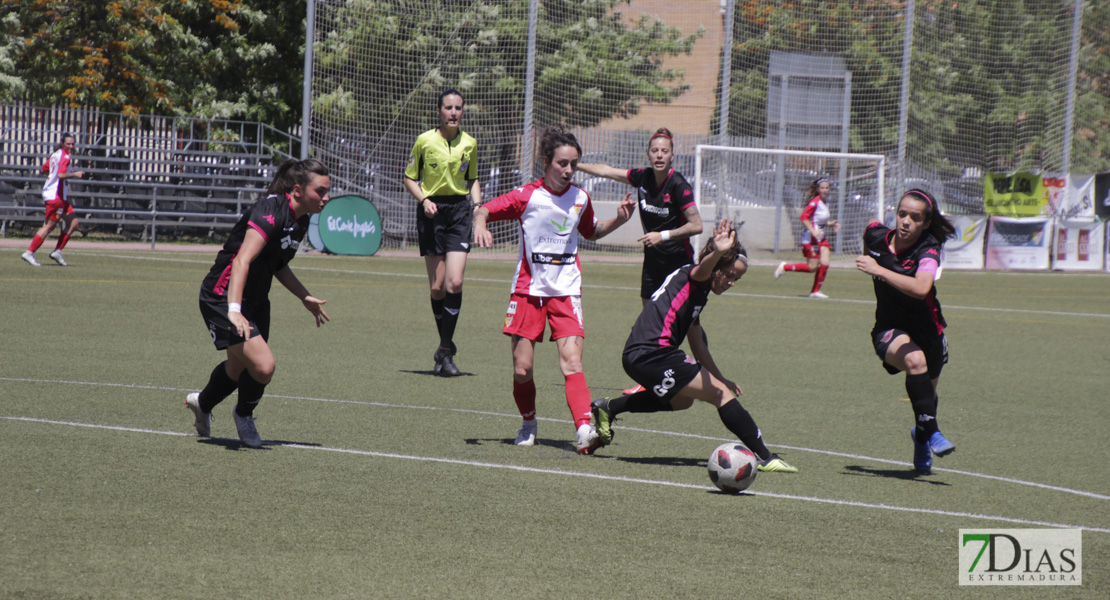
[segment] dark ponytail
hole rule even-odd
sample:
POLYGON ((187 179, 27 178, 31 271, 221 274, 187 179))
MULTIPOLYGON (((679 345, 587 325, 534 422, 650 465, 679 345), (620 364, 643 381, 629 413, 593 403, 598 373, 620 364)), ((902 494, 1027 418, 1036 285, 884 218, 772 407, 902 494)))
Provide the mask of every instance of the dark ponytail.
POLYGON ((300 185, 303 189, 307 186, 311 174, 326 176, 330 175, 328 169, 321 161, 313 158, 302 160, 287 160, 281 164, 268 189, 268 194, 278 195, 291 193, 296 185, 300 185))

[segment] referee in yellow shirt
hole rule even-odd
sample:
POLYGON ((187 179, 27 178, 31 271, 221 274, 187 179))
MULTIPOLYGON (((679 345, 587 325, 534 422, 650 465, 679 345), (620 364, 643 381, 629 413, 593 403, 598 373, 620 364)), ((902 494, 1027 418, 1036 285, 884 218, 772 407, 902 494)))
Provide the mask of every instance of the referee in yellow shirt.
POLYGON ((424 257, 429 281, 432 310, 440 337, 439 345, 434 355, 433 373, 442 376, 455 376, 461 373, 453 361, 457 350, 453 338, 461 308, 463 278, 472 235, 474 205, 481 205, 481 192, 477 174, 477 144, 475 139, 459 129, 465 105, 463 97, 457 90, 449 89, 439 94, 438 107, 440 126, 417 136, 402 182, 417 201, 417 226, 420 254, 424 257))

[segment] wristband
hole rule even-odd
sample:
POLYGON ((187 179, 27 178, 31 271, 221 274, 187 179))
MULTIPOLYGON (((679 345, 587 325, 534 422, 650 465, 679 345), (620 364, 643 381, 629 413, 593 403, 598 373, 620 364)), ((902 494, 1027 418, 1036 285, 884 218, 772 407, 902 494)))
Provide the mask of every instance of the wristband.
POLYGON ((228 313, 241 313, 241 303, 228 302, 228 313))
POLYGON ((661 238, 665 241, 670 240, 671 236, 671 231, 669 230, 665 230, 660 232, 661 238))

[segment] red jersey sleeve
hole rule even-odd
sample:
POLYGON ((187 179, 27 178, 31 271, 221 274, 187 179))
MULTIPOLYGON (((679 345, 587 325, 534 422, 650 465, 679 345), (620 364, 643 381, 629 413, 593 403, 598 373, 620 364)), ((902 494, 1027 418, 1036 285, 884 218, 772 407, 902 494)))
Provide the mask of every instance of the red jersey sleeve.
POLYGON ((506 220, 519 219, 523 214, 531 193, 532 186, 515 189, 481 205, 489 211, 487 222, 506 220))
POLYGON ((820 197, 816 197, 811 200, 801 214, 800 220, 807 220, 812 222, 814 213, 820 202, 820 197))
POLYGON ((592 204, 587 193, 587 200, 577 227, 578 232, 586 239, 591 239, 595 236, 598 223, 592 207, 592 204))

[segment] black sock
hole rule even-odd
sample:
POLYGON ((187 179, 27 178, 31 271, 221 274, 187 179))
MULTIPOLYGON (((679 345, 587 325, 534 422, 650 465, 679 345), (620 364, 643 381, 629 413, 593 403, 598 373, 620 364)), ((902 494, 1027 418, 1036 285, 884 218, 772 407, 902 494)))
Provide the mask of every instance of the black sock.
POLYGON ((234 411, 241 417, 249 417, 253 415, 253 411, 258 404, 263 394, 267 384, 262 384, 257 381, 250 375, 249 370, 244 369, 239 379, 239 389, 238 402, 234 411))
POLYGON ((925 443, 933 433, 939 430, 936 419, 937 397, 928 372, 919 374, 907 374, 905 384, 906 389, 915 415, 916 433, 918 443, 925 443))
POLYGON ((444 306, 444 299, 438 299, 430 297, 433 316, 436 324, 438 334, 442 337, 442 320, 444 312, 443 310, 444 306))
POLYGON ((718 409, 719 416, 724 425, 733 433, 751 450, 758 455, 761 460, 769 459, 771 454, 762 441, 760 430, 750 415, 735 398, 734 398, 718 409))
POLYGON ((608 406, 610 414, 615 415, 625 412, 646 413, 669 411, 673 410, 669 400, 661 399, 648 389, 631 395, 623 396, 609 400, 608 406))
POLYGON ((461 309, 462 299, 462 291, 454 293, 447 293, 444 298, 442 304, 443 310, 440 333, 441 337, 440 347, 454 350, 453 338, 461 309))
POLYGON ((227 363, 224 361, 217 365, 212 372, 208 383, 205 387, 199 394, 199 406, 203 412, 210 413, 215 406, 221 402, 239 387, 237 382, 227 375, 226 368, 227 363))

